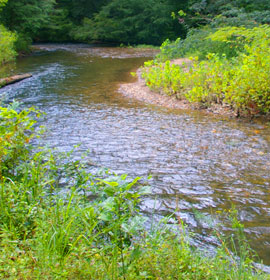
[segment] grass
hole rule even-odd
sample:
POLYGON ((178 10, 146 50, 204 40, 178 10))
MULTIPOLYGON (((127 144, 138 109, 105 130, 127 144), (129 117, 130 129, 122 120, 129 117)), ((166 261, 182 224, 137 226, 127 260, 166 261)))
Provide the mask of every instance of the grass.
MULTIPOLYGON (((75 161, 72 153, 62 154, 31 146, 32 139, 36 136, 34 119, 40 115, 34 109, 20 110, 15 103, 8 107, 0 107, 0 149, 1 163, 0 186, 0 279, 205 279, 270 279, 269 275, 264 274, 253 267, 253 258, 247 245, 236 260, 226 241, 220 237, 221 243, 214 257, 191 246, 185 233, 186 229, 180 219, 174 221, 177 229, 172 232, 164 221, 147 232, 145 228, 146 219, 139 212, 139 204, 142 197, 150 192, 149 187, 140 184, 140 178, 132 179, 125 175, 119 176, 104 170, 98 174, 91 174, 84 159, 75 161)), ((244 242, 242 227, 235 218, 233 223, 238 233, 236 242, 244 242)))
POLYGON ((160 46, 149 45, 145 44, 131 45, 126 45, 122 44, 119 46, 124 48, 139 49, 143 49, 141 50, 145 49, 145 50, 149 49, 156 50, 160 50, 160 46))

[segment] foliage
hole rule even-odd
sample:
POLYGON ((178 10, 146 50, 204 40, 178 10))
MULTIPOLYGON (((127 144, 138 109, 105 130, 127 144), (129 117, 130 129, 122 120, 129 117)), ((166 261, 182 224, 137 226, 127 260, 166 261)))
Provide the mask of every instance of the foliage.
MULTIPOLYGON (((159 44, 167 38, 173 40, 179 37, 184 38, 189 30, 207 25, 209 29, 225 26, 240 26, 253 27, 259 24, 270 23, 270 12, 267 0, 247 1, 240 0, 228 1, 222 0, 216 1, 194 0, 186 1, 165 0, 167 1, 147 0, 143 1, 105 0, 100 1, 94 0, 90 1, 80 0, 30 0, 1 0, 0 6, 3 10, 0 17, 0 21, 9 29, 21 34, 18 38, 27 38, 17 45, 23 45, 24 49, 26 44, 30 39, 48 41, 82 40, 87 42, 95 40, 131 44, 145 43, 150 44, 159 44)), ((190 41, 194 38, 192 33, 190 41)), ((200 35, 197 41, 199 43, 200 35)))
POLYGON ((81 25, 79 26, 73 27, 75 28, 71 30, 71 36, 74 40, 79 41, 86 42, 90 42, 92 39, 91 35, 90 37, 90 32, 92 32, 93 26, 93 22, 92 20, 88 18, 84 18, 81 25))
POLYGON ((221 55, 225 54, 227 58, 235 57, 238 53, 238 48, 232 48, 228 42, 224 41, 217 41, 211 40, 210 36, 215 31, 206 27, 202 29, 193 29, 189 31, 187 37, 183 40, 179 38, 176 41, 172 42, 169 40, 164 41, 160 48, 161 50, 160 54, 156 57, 161 61, 165 61, 168 59, 172 59, 182 57, 197 56, 201 60, 206 58, 209 52, 221 55))
POLYGON ((234 45, 234 48, 224 40, 211 40, 211 35, 222 28, 244 27, 250 29, 261 26, 260 24, 270 24, 270 13, 269 6, 265 0, 254 1, 227 1, 223 0, 215 1, 190 1, 186 13, 180 10, 177 17, 175 13, 172 14, 175 19, 181 22, 187 28, 187 36, 181 39, 179 38, 175 41, 166 40, 162 45, 159 60, 164 61, 167 59, 192 56, 198 56, 200 60, 206 58, 209 52, 221 55, 224 54, 229 58, 237 56, 239 51, 239 46, 234 45))
POLYGON ((39 33, 35 38, 38 41, 44 41, 59 42, 70 41, 74 39, 73 37, 72 39, 71 33, 74 27, 74 25, 68 16, 69 12, 69 11, 63 8, 57 8, 55 9, 49 13, 48 22, 47 24, 42 26, 39 33))
POLYGON ((5 6, 8 0, 0 0, 0 9, 5 6))
POLYGON ((170 16, 171 12, 181 9, 187 5, 187 1, 179 1, 169 0, 160 2, 156 0, 136 1, 135 0, 129 1, 119 0, 111 1, 107 0, 97 1, 96 0, 90 1, 81 0, 77 1, 71 0, 33 0, 29 1, 25 0, 9 0, 2 12, 0 16, 0 21, 12 31, 16 31, 21 34, 21 38, 28 38, 40 41, 55 41, 76 40, 89 42, 94 40, 136 44, 140 43, 159 44, 167 37, 175 40, 176 34, 184 36, 186 31, 184 26, 178 22, 171 19, 170 16))
MULTIPOLYGON (((262 24, 270 24, 270 12, 267 0, 250 1, 246 0, 222 0, 216 1, 194 0, 186 1, 166 0, 162 1, 152 0, 127 1, 123 0, 94 0, 90 1, 80 0, 8 0, 1 0, 0 9, 4 8, 0 16, 0 22, 10 30, 20 33, 18 47, 26 45, 30 40, 43 41, 63 41, 72 40, 89 42, 100 41, 130 44, 138 44, 138 43, 159 45, 166 39, 174 40, 178 37, 184 38, 188 32, 190 38, 189 42, 183 43, 178 47, 188 50, 189 44, 194 49, 201 47, 200 42, 205 30, 216 31, 211 29, 227 26, 245 26, 250 28, 262 24), (193 29, 200 29, 205 26, 201 32, 193 29)), ((214 48, 223 48, 222 43, 212 42, 214 48)), ((211 44, 209 40, 203 40, 207 44, 211 44)))
POLYGON ((16 55, 16 53, 14 49, 14 45, 17 37, 16 37, 15 33, 13 33, 7 30, 4 26, 0 25, 0 65, 4 63, 8 62, 14 59, 16 55))
POLYGON ((37 34, 37 33, 41 26, 47 23, 48 12, 52 9, 52 6, 55 0, 33 0, 29 1, 25 0, 9 0, 5 6, 1 14, 1 19, 5 26, 7 26, 10 30, 15 31, 31 36, 37 34))
POLYGON ((17 39, 14 45, 15 45, 15 49, 18 53, 23 54, 29 54, 31 52, 31 48, 30 47, 32 43, 32 38, 30 36, 23 33, 16 33, 17 35, 17 39))
POLYGON ((143 74, 147 85, 154 90, 162 90, 169 95, 174 94, 181 99, 185 98, 191 102, 198 102, 208 106, 214 103, 228 105, 239 112, 251 114, 262 113, 268 113, 270 110, 270 91, 269 87, 270 63, 269 44, 270 46, 270 29, 267 25, 251 29, 241 28, 224 28, 207 37, 211 40, 224 42, 228 47, 238 51, 238 56, 232 59, 228 59, 225 54, 208 54, 207 60, 199 62, 194 60, 193 65, 188 71, 184 71, 180 66, 171 64, 168 60, 165 64, 152 62, 147 64, 143 74))
POLYGON ((18 104, 14 103, 12 107, 1 107, 0 122, 0 157, 1 161, 0 176, 0 181, 5 177, 13 177, 16 173, 19 177, 19 172, 17 168, 20 162, 26 160, 29 156, 29 150, 28 146, 30 141, 33 136, 33 126, 35 122, 29 115, 31 113, 37 113, 34 109, 30 109, 27 111, 24 110, 20 112, 15 111, 18 104))
POLYGON ((252 27, 256 24, 262 24, 269 23, 269 14, 270 14, 268 2, 267 0, 258 0, 254 1, 248 0, 220 0, 216 1, 210 0, 211 1, 199 0, 190 0, 188 8, 188 15, 185 20, 189 28, 197 28, 206 25, 213 27, 232 26, 243 26, 252 27))
MULTIPOLYGON (((161 223, 157 227, 153 227, 148 233, 143 230, 145 219, 137 212, 141 196, 148 193, 148 187, 139 185, 139 177, 133 180, 124 175, 118 176, 107 171, 94 175, 89 172, 85 161, 74 160, 71 152, 65 155, 57 154, 42 148, 33 148, 29 143, 34 134, 33 129, 35 122, 30 116, 37 116, 38 112, 32 109, 20 111, 13 105, 0 108, 1 134, 1 156, 0 205, 0 277, 5 279, 144 279, 267 279, 268 276, 256 270, 247 254, 242 254, 240 267, 232 257, 225 242, 223 242, 215 257, 207 257, 190 246, 184 233, 185 229, 183 224, 179 223, 181 235, 174 233, 161 223)), ((237 220, 233 222, 238 227, 237 220)))
POLYGON ((243 50, 245 44, 251 44, 253 43, 257 45, 260 45, 262 40, 269 39, 270 39, 270 29, 268 25, 261 25, 261 26, 250 29, 243 27, 228 27, 220 28, 214 33, 209 35, 208 38, 214 41, 220 41, 224 42, 229 43, 231 48, 237 48, 243 50))
POLYGON ((229 59, 238 56, 239 53, 245 51, 244 46, 252 41, 262 38, 264 32, 266 32, 265 36, 269 37, 269 32, 268 25, 256 26, 249 28, 241 26, 239 27, 235 26, 225 26, 218 28, 213 28, 209 26, 205 26, 204 28, 196 29, 191 29, 188 33, 186 39, 178 39, 172 42, 169 40, 165 40, 161 46, 161 51, 157 58, 161 61, 165 61, 168 59, 172 59, 182 57, 197 56, 201 60, 207 58, 208 53, 213 53, 220 56, 225 55, 229 59))
POLYGON ((68 19, 69 19, 76 24, 81 24, 83 19, 87 17, 90 18, 95 14, 99 12, 102 7, 110 2, 109 0, 93 0, 89 1, 81 0, 57 0, 58 8, 67 10, 68 12, 68 16, 67 14, 68 19))
POLYGON ((92 19, 86 18, 82 27, 82 33, 80 27, 76 32, 84 34, 83 40, 97 40, 113 42, 120 42, 128 44, 142 43, 151 44, 159 44, 167 37, 171 38, 175 37, 175 30, 183 34, 183 30, 180 25, 174 25, 173 21, 169 16, 173 7, 170 3, 162 2, 154 0, 131 0, 133 1, 115 0, 102 7, 100 11, 92 19))
POLYGON ((161 49, 157 46, 144 44, 140 44, 138 45, 132 46, 128 46, 128 48, 145 49, 150 49, 157 50, 161 49))
POLYGON ((31 43, 33 38, 37 35, 41 27, 48 23, 48 15, 52 8, 55 1, 53 0, 30 0, 32 1, 24 0, 9 0, 2 10, 0 14, 0 22, 4 24, 9 30, 17 32, 19 34, 18 39, 19 41, 17 45, 18 49, 16 50, 20 50, 21 45, 24 51, 28 49, 27 44, 31 43))

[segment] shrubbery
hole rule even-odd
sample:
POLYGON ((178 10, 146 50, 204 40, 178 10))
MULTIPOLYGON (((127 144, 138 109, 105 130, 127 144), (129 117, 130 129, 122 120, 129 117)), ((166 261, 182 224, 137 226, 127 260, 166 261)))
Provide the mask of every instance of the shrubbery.
POLYGON ((4 63, 8 62, 14 59, 16 55, 15 48, 14 50, 14 45, 16 41, 16 34, 9 31, 2 25, 0 25, 0 65, 4 63))
POLYGON ((170 40, 166 40, 161 46, 160 50, 161 50, 157 57, 158 61, 165 61, 168 59, 172 59, 182 57, 197 56, 201 60, 206 59, 209 52, 221 55, 225 54, 227 58, 235 57, 238 53, 238 48, 231 48, 229 42, 216 40, 217 41, 211 40, 210 36, 217 30, 207 27, 201 29, 192 29, 189 31, 186 39, 182 39, 178 38, 176 41, 172 42, 170 40))
MULTIPOLYGON (((207 36, 206 40, 209 44, 202 43, 202 49, 194 50, 195 55, 198 52, 204 56, 208 53, 206 59, 201 61, 193 59, 193 64, 188 71, 184 71, 180 66, 171 64, 170 62, 163 63, 157 62, 152 62, 153 66, 149 67, 147 63, 143 73, 147 85, 154 90, 162 89, 166 94, 174 94, 181 99, 185 98, 191 102, 197 102, 202 103, 207 106, 211 106, 212 103, 217 103, 229 106, 240 113, 256 114, 257 113, 269 113, 270 109, 270 54, 269 50, 270 42, 270 26, 261 26, 250 29, 242 27, 228 27, 219 29, 215 32, 207 36), (217 46, 217 49, 212 49, 213 46, 217 46)), ((168 51, 168 57, 171 58, 171 49, 163 45, 162 55, 166 57, 168 51)))

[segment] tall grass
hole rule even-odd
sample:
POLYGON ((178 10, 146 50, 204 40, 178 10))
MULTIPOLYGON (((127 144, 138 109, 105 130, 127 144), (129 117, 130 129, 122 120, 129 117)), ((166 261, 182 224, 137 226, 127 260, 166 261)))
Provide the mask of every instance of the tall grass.
MULTIPOLYGON (((0 107, 0 151, 1 167, 0 192, 0 279, 244 279, 270 279, 268 275, 261 273, 253 266, 252 259, 245 253, 240 256, 240 261, 234 257, 223 238, 219 249, 214 257, 208 256, 190 245, 185 234, 185 228, 181 221, 177 222, 179 230, 172 232, 165 223, 161 223, 147 232, 144 228, 146 220, 139 212, 139 204, 142 196, 149 193, 149 187, 140 185, 140 178, 131 179, 125 175, 119 176, 106 171, 96 176, 87 171, 86 163, 72 159, 72 154, 64 156, 54 152, 31 146, 31 140, 35 135, 33 128, 34 120, 40 114, 34 110, 20 110, 14 107, 0 107)), ((245 252, 250 251, 245 247, 245 252)))

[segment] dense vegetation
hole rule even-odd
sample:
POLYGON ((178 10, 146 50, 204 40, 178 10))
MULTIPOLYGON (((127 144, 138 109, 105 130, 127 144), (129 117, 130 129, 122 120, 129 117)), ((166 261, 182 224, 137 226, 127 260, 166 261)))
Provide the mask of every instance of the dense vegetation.
POLYGON ((219 1, 215 3, 208 3, 204 1, 199 4, 195 3, 192 8, 198 11, 194 18, 180 10, 178 14, 182 21, 193 27, 188 29, 187 35, 184 39, 180 38, 174 41, 165 40, 161 47, 161 52, 154 61, 146 63, 143 73, 147 85, 152 89, 170 95, 174 95, 179 99, 185 99, 201 108, 207 108, 217 104, 237 115, 247 115, 268 114, 270 110, 270 95, 269 62, 270 30, 269 26, 270 14, 269 10, 266 6, 266 1, 236 1, 232 2, 224 1, 219 1), (173 64, 169 60, 182 57, 190 58, 191 62, 187 67, 173 64), (216 16, 210 19, 211 14, 216 16))
POLYGON ((16 51, 15 50, 14 45, 16 41, 16 34, 9 31, 2 25, 0 25, 0 65, 8 62, 14 59, 16 55, 16 51))
POLYGON ((252 115, 260 113, 269 113, 270 109, 270 90, 269 86, 270 82, 270 55, 269 51, 270 41, 270 28, 267 24, 262 26, 253 28, 235 27, 220 28, 209 33, 204 39, 200 37, 200 49, 182 48, 181 46, 198 43, 193 39, 198 37, 193 34, 187 37, 184 41, 178 40, 172 43, 168 42, 164 43, 161 49, 161 53, 155 61, 147 62, 143 72, 146 83, 150 88, 157 91, 161 90, 169 95, 174 95, 179 99, 186 99, 192 103, 195 102, 207 107, 217 104, 231 108, 239 114, 245 114, 252 115), (195 57, 189 59, 193 60, 192 66, 186 67, 176 65, 165 59, 178 57, 180 52, 180 56, 192 54, 197 54, 203 59, 200 61, 195 57))
POLYGON ((217 1, 209 0, 186 0, 182 1, 170 0, 159 1, 155 0, 127 0, 49 0, 1 0, 0 5, 3 9, 0 15, 0 22, 11 31, 17 33, 17 49, 25 51, 32 40, 37 41, 81 41, 85 42, 98 41, 131 44, 145 43, 160 44, 166 39, 174 40, 178 37, 183 38, 195 28, 207 25, 213 27, 228 25, 233 26, 243 25, 248 26, 270 23, 270 8, 267 0, 221 0, 217 1), (178 14, 179 9, 182 13, 178 14))
POLYGON ((216 227, 216 234, 220 244, 215 257, 194 248, 189 244, 184 225, 180 219, 175 219, 175 230, 171 232, 164 221, 157 226, 152 225, 148 232, 144 229, 145 223, 152 224, 139 214, 138 207, 141 197, 149 192, 149 186, 139 184, 139 178, 131 179, 125 175, 119 176, 104 170, 94 175, 90 173, 86 160, 75 160, 71 152, 65 155, 39 147, 34 148, 31 144, 35 137, 40 134, 35 124, 35 119, 41 115, 33 109, 22 110, 14 103, 7 107, 0 107, 0 162, 0 279, 198 279, 269 279, 269 276, 259 272, 253 265, 253 254, 246 245, 242 226, 237 220, 233 211, 231 215, 236 238, 231 248, 240 247, 238 260, 233 254, 236 250, 230 251, 226 240, 216 227))
MULTIPOLYGON (((1 24, 0 25, 0 66, 4 63, 8 62, 14 59, 16 55, 14 45, 16 41, 16 35, 8 30, 1 24)), ((7 2, 7 0, 0 0, 0 12, 7 2)))

